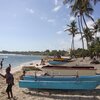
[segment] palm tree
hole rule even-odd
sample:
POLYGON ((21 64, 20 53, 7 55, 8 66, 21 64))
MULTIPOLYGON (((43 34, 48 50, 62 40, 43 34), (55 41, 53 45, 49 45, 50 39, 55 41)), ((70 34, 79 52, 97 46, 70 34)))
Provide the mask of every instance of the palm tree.
POLYGON ((64 0, 65 5, 66 3, 70 3, 71 7, 71 15, 72 13, 75 17, 78 16, 78 23, 80 30, 82 40, 83 50, 84 52, 84 44, 82 36, 82 33, 84 33, 84 24, 87 29, 88 27, 86 23, 85 16, 90 18, 94 21, 92 17, 91 16, 91 15, 93 12, 92 4, 91 4, 90 0, 64 0))
MULTIPOLYGON (((88 0, 82 0, 85 2, 89 2, 87 1, 95 3, 94 4, 94 5, 98 2, 100 2, 100 0, 90 0, 92 1, 88 0)), ((65 4, 68 3, 72 3, 76 0, 63 0, 64 5, 65 4)))
POLYGON ((93 37, 93 32, 88 28, 84 28, 84 33, 83 38, 87 39, 86 40, 87 46, 88 49, 89 47, 89 41, 91 43, 92 42, 94 38, 93 37))
POLYGON ((93 0, 94 4, 94 5, 98 2, 100 2, 100 0, 93 0))
MULTIPOLYGON (((70 28, 66 29, 65 30, 65 31, 69 31, 71 33, 68 35, 72 35, 72 40, 71 47, 71 51, 74 51, 75 47, 74 49, 74 38, 77 33, 77 28, 76 23, 77 22, 73 21, 69 24, 71 25, 66 25, 70 28)), ((73 53, 75 56, 74 52, 73 53)))
POLYGON ((97 36, 97 32, 100 32, 100 19, 98 19, 93 25, 93 29, 92 29, 96 39, 97 36))
POLYGON ((84 46, 83 35, 81 27, 80 18, 80 16, 78 16, 78 20, 79 32, 81 34, 82 46, 83 47, 82 52, 82 56, 84 60, 84 46))
POLYGON ((97 28, 97 32, 100 32, 100 17, 96 22, 97 28))
POLYGON ((85 0, 75 0, 74 4, 72 4, 71 9, 72 7, 71 15, 72 13, 75 17, 78 16, 78 21, 79 29, 81 34, 82 44, 83 49, 82 53, 83 59, 85 58, 84 55, 84 43, 82 33, 84 34, 84 26, 83 28, 84 24, 87 29, 88 27, 85 20, 85 16, 86 16, 92 19, 93 21, 93 19, 90 15, 93 11, 91 4, 89 2, 85 2, 85 0), (83 24, 83 22, 84 22, 84 23, 83 24))
POLYGON ((83 25, 85 24, 86 27, 88 27, 86 23, 85 16, 91 18, 94 22, 94 20, 91 16, 93 12, 93 10, 92 3, 96 4, 96 3, 100 1, 100 0, 64 0, 63 2, 65 3, 63 4, 70 3, 71 7, 71 12, 75 17, 80 15, 80 20, 82 29, 83 29, 83 25), (84 24, 82 22, 83 19, 84 23, 84 24))

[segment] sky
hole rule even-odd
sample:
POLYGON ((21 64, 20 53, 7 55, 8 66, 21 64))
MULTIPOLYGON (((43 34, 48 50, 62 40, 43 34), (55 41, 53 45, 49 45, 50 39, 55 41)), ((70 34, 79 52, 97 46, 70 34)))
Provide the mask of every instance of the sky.
MULTIPOLYGON (((65 27, 73 20, 76 19, 71 15, 70 14, 70 9, 68 3, 67 5, 63 5, 62 0, 0 0, 0 51, 4 50, 13 51, 44 51, 48 49, 51 50, 68 50, 70 49, 71 41, 71 37, 68 32, 64 32, 65 27)), ((100 10, 100 3, 99 3, 95 6, 93 15, 94 19, 100 18, 100 10)), ((80 36, 76 36, 75 39, 75 48, 79 48, 83 47, 81 45, 80 36)), ((90 24, 92 23, 90 19, 88 19, 87 22, 88 25, 92 25, 90 24)))

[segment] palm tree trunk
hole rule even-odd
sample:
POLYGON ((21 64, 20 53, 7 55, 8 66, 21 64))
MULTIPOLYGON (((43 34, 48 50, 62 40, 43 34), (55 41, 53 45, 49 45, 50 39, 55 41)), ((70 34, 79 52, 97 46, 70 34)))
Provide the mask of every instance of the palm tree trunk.
POLYGON ((72 37, 73 49, 73 54, 75 57, 74 48, 74 37, 72 37))
POLYGON ((72 37, 71 48, 71 58, 73 54, 73 35, 72 37))
POLYGON ((83 60, 84 58, 84 43, 82 35, 81 26, 81 22, 80 24, 81 18, 80 20, 78 15, 78 20, 79 30, 81 35, 82 41, 82 45, 83 49, 82 54, 83 60))
POLYGON ((88 28, 87 24, 85 20, 84 14, 82 15, 84 23, 86 27, 87 28, 88 28))
MULTIPOLYGON (((80 26, 82 29, 84 34, 84 30, 82 20, 82 14, 80 17, 80 22, 81 26, 80 26)), ((85 59, 84 52, 84 45, 83 36, 81 34, 82 37, 83 49, 82 53, 83 57, 83 59, 85 59)))

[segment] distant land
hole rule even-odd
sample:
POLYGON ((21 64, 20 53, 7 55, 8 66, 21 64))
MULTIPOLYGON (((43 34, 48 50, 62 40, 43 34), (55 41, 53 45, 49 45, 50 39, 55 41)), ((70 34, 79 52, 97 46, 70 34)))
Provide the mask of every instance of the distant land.
POLYGON ((2 50, 1 52, 0 50, 0 54, 16 54, 29 55, 52 55, 50 56, 55 55, 59 55, 57 54, 62 55, 64 55, 69 52, 65 51, 66 50, 55 50, 49 51, 51 50, 41 51, 12 51, 2 50))
POLYGON ((9 51, 3 50, 1 51, 0 52, 2 54, 16 54, 29 55, 44 55, 44 52, 36 51, 9 51))

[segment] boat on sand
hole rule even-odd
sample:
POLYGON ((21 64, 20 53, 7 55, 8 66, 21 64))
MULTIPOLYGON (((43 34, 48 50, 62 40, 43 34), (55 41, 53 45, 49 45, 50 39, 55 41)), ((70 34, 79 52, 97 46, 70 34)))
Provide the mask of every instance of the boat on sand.
POLYGON ((100 86, 100 75, 96 75, 94 76, 85 76, 75 77, 71 76, 67 77, 69 76, 65 77, 59 77, 43 76, 33 76, 35 77, 30 76, 26 76, 25 75, 24 80, 20 80, 19 83, 19 87, 24 88, 39 89, 57 89, 57 90, 59 89, 64 90, 69 89, 73 90, 71 89, 75 90, 75 89, 79 90, 81 89, 86 90, 90 90, 95 89, 99 84, 100 86))
POLYGON ((80 65, 79 67, 79 65, 75 66, 64 66, 56 65, 58 66, 52 65, 46 65, 48 66, 43 66, 41 69, 42 71, 49 74, 49 75, 53 75, 60 76, 58 75, 63 76, 67 76, 74 75, 72 76, 76 75, 80 75, 78 76, 85 75, 96 75, 96 69, 92 66, 84 66, 80 65))

